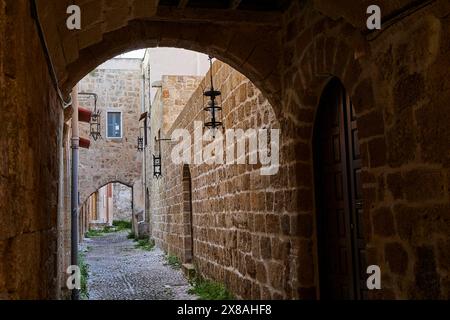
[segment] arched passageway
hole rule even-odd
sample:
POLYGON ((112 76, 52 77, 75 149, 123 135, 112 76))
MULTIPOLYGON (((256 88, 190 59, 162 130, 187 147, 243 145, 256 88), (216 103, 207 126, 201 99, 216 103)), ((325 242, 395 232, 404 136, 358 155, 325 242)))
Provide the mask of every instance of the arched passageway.
MULTIPOLYGON (((258 187, 261 180, 273 186, 252 194, 233 190, 226 199, 214 199, 236 204, 236 219, 217 218, 227 229, 212 233, 226 245, 208 247, 208 234, 200 242, 199 249, 221 258, 222 264, 212 264, 203 259, 203 270, 224 280, 240 297, 271 298, 319 298, 319 266, 317 253, 316 212, 312 137, 317 108, 324 85, 334 76, 341 80, 354 105, 358 125, 361 156, 361 178, 367 262, 381 266, 383 289, 369 292, 369 298, 449 298, 448 236, 450 139, 448 112, 444 112, 450 97, 450 83, 446 73, 448 64, 449 12, 448 2, 439 0, 415 7, 415 1, 382 1, 387 19, 381 31, 367 32, 365 25, 366 7, 351 1, 286 1, 286 5, 260 10, 197 8, 167 8, 162 1, 160 5, 135 0, 118 5, 119 1, 85 1, 83 7, 87 13, 82 31, 72 32, 64 28, 66 1, 39 1, 39 13, 58 80, 64 94, 94 67, 116 54, 130 49, 160 45, 188 48, 213 54, 247 76, 271 102, 282 132, 280 174, 267 178, 244 177, 233 185, 258 187), (258 211, 258 215, 249 214, 246 204, 258 211), (223 266, 233 268, 233 275, 228 274, 223 266), (235 248, 239 246, 246 250, 238 253, 235 248)), ((64 192, 60 175, 62 163, 63 119, 68 120, 71 112, 61 110, 48 63, 28 1, 2 1, 0 60, 1 64, 0 95, 1 106, 0 123, 5 124, 6 134, 0 136, 1 160, 0 184, 1 200, 0 249, 0 296, 7 298, 50 298, 58 296, 62 283, 58 280, 56 266, 58 208, 62 207, 64 192), (29 52, 33 52, 34 62, 31 66, 29 52), (15 27, 20 20, 22 28, 15 27)), ((202 205, 193 201, 194 215, 202 205)), ((222 176, 237 173, 225 171, 222 176)))
POLYGON ((94 192, 88 196, 86 200, 80 203, 79 222, 79 234, 81 242, 90 229, 102 229, 105 227, 110 227, 114 225, 114 222, 127 222, 131 225, 133 218, 133 209, 134 205, 133 192, 133 187, 116 181, 112 181, 105 184, 100 187, 94 192))

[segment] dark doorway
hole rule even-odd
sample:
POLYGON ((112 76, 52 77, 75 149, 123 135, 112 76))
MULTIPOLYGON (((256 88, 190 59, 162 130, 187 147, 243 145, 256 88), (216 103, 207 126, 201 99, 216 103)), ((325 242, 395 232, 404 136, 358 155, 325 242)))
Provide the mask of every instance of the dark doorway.
POLYGON ((365 295, 365 246, 363 238, 362 219, 362 201, 360 176, 361 164, 357 125, 353 106, 341 82, 337 79, 332 79, 326 87, 321 98, 315 126, 314 143, 315 183, 316 189, 320 284, 321 299, 363 299, 365 295))
POLYGON ((184 259, 186 263, 192 263, 194 256, 194 242, 193 225, 192 202, 192 195, 191 176, 188 164, 183 166, 183 217, 185 232, 184 241, 185 255, 184 259))

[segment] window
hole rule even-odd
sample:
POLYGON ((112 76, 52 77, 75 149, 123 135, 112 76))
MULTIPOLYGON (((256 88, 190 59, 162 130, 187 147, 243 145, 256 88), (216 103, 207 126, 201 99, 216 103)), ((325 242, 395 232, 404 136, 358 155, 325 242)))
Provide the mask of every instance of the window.
POLYGON ((120 112, 107 112, 107 138, 122 138, 122 113, 120 112))

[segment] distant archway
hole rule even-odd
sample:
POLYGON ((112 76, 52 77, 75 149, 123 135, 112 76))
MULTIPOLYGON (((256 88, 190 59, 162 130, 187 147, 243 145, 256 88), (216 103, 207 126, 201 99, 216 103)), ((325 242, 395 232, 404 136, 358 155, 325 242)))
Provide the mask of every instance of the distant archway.
POLYGON ((105 184, 98 188, 95 192, 91 193, 83 203, 80 203, 79 214, 79 235, 82 240, 88 230, 102 228, 108 226, 115 225, 115 222, 122 225, 126 223, 131 225, 133 221, 133 208, 134 204, 133 193, 133 187, 120 182, 114 181, 105 184))
POLYGON ((80 204, 84 204, 88 199, 90 197, 94 194, 100 189, 110 184, 120 184, 125 186, 129 188, 133 189, 134 182, 130 182, 128 181, 126 182, 122 180, 108 180, 108 178, 104 178, 106 179, 101 179, 101 181, 93 187, 90 187, 87 191, 82 193, 83 196, 80 195, 80 204))

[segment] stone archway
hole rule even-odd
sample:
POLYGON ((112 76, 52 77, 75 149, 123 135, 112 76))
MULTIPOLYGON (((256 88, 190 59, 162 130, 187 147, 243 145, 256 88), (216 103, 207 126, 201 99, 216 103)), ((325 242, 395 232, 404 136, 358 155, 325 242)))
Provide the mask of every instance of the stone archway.
MULTIPOLYGON (((280 100, 281 84, 279 65, 281 50, 282 8, 276 5, 264 11, 213 10, 212 15, 203 15, 190 8, 175 9, 157 5, 157 1, 145 3, 144 1, 132 1, 116 7, 114 1, 108 4, 95 1, 88 1, 81 5, 81 12, 89 10, 89 14, 84 15, 82 30, 67 31, 64 19, 55 23, 42 18, 43 25, 60 84, 64 93, 68 94, 74 85, 85 75, 103 62, 123 52, 141 48, 162 46, 182 48, 210 54, 227 63, 244 74, 262 90, 271 103, 280 100)), ((66 8, 63 3, 53 6, 38 6, 40 16, 66 16, 66 8)))
POLYGON ((100 189, 110 184, 112 184, 116 183, 121 184, 129 188, 133 189, 134 185, 137 181, 125 182, 123 181, 125 180, 115 179, 110 179, 106 177, 107 178, 101 178, 103 179, 97 181, 97 183, 90 186, 84 192, 80 193, 80 204, 84 204, 89 197, 91 196, 100 189))
POLYGON ((104 226, 112 223, 116 220, 121 220, 120 218, 116 218, 115 210, 119 208, 116 197, 116 187, 113 191, 114 184, 119 184, 128 188, 126 197, 129 202, 126 206, 125 215, 131 224, 133 230, 136 230, 136 218, 134 210, 136 206, 135 195, 135 185, 118 180, 110 180, 104 179, 96 185, 90 186, 95 189, 93 192, 89 193, 92 189, 88 189, 83 192, 83 197, 87 194, 86 198, 80 198, 79 215, 79 236, 81 240, 85 237, 85 233, 92 227, 92 223, 95 223, 96 227, 100 226, 104 226), (101 190, 103 191, 103 197, 99 197, 98 195, 101 190), (102 212, 99 217, 98 213, 100 210, 102 212), (102 210, 100 205, 98 204, 103 203, 102 210))
MULTIPOLYGON (((161 45, 183 47, 211 53, 251 78, 271 101, 285 135, 282 158, 286 166, 272 182, 278 185, 296 185, 296 201, 288 202, 292 193, 276 193, 276 205, 295 209, 296 215, 283 215, 280 225, 274 213, 265 217, 289 235, 293 232, 299 237, 292 242, 299 270, 291 283, 284 283, 281 275, 273 284, 286 292, 263 290, 235 276, 229 277, 231 283, 241 284, 247 297, 252 290, 257 297, 270 298, 290 297, 317 298, 317 276, 315 251, 314 214, 311 147, 312 127, 321 90, 331 76, 341 78, 355 105, 361 134, 363 173, 364 210, 370 232, 367 237, 370 263, 380 264, 387 276, 385 289, 373 296, 387 298, 427 298, 448 297, 448 259, 444 248, 448 248, 449 176, 449 138, 447 105, 450 83, 446 73, 449 53, 448 1, 437 0, 404 16, 406 6, 418 1, 382 1, 386 16, 394 13, 394 17, 382 32, 365 33, 363 3, 355 9, 354 1, 342 1, 342 7, 334 1, 293 1, 288 9, 270 13, 238 14, 228 11, 222 15, 210 8, 201 15, 175 15, 159 10, 155 1, 94 1, 83 1, 82 8, 91 13, 85 17, 82 32, 70 32, 64 27, 67 1, 39 1, 40 15, 59 83, 67 94, 73 85, 91 69, 116 53, 140 47, 161 45), (153 10, 145 10, 150 3, 155 3, 153 10)), ((63 184, 58 167, 62 160, 61 150, 63 114, 49 69, 45 47, 40 40, 35 21, 30 14, 30 1, 2 1, 0 28, 4 46, 0 46, 0 105, 7 111, 0 114, 0 123, 6 124, 6 134, 0 136, 0 144, 3 157, 0 166, 0 192, 7 201, 0 202, 2 216, 0 245, 2 278, 11 281, 0 281, 0 296, 13 299, 58 297, 60 285, 55 278, 57 272, 55 223, 64 193, 59 186, 63 184)), ((283 265, 271 263, 269 271, 257 264, 261 280, 268 274, 283 274, 283 265)), ((232 245, 249 243, 247 233, 235 234, 224 230, 232 245)), ((259 243, 268 257, 273 244, 262 236, 259 243)), ((238 206, 252 204, 258 209, 259 195, 249 201, 237 202, 238 206)), ((227 264, 232 248, 226 248, 223 263, 227 264)), ((213 267, 204 264, 212 273, 226 278, 213 267)), ((241 262, 242 274, 247 270, 241 262)))
MULTIPOLYGON (((295 137, 294 152, 288 154, 284 161, 289 162, 293 166, 292 175, 297 187, 301 190, 297 198, 297 217, 299 225, 298 231, 299 241, 295 252, 300 258, 296 267, 299 298, 314 299, 320 297, 319 283, 318 240, 316 221, 316 214, 313 153, 313 130, 320 98, 323 90, 332 78, 337 77, 341 80, 355 104, 357 118, 361 113, 361 104, 366 108, 375 107, 371 85, 367 85, 366 72, 372 67, 368 65, 363 67, 364 59, 355 59, 354 50, 354 44, 344 37, 339 37, 332 28, 333 22, 322 15, 315 25, 311 26, 298 36, 292 39, 290 43, 296 43, 297 56, 289 58, 291 63, 295 63, 297 67, 293 69, 283 77, 286 90, 283 96, 282 106, 284 111, 280 121, 287 137, 295 137), (331 35, 326 33, 315 33, 314 30, 329 24, 331 35), (363 92, 368 93, 365 97, 363 92)), ((367 149, 361 148, 363 168, 367 168, 367 149)), ((363 128, 360 135, 363 141, 371 135, 363 128)), ((361 183, 367 183, 364 175, 361 183)), ((363 224, 369 223, 367 216, 363 224)), ((365 230, 371 230, 369 225, 365 230)), ((368 202, 366 200, 364 210, 368 202)))
POLYGON ((338 79, 334 78, 327 85, 322 94, 314 127, 313 150, 316 218, 319 265, 319 275, 320 295, 321 299, 363 299, 367 290, 364 286, 363 274, 366 267, 364 234, 362 209, 361 166, 360 150, 355 113, 352 103, 342 84, 338 79))
MULTIPOLYGON (((89 196, 107 184, 116 182, 132 188, 136 185, 138 190, 140 187, 139 183, 140 181, 140 175, 139 168, 140 162, 136 160, 136 163, 130 163, 120 162, 113 164, 115 166, 103 168, 98 161, 92 162, 85 159, 86 163, 82 163, 80 170, 79 180, 80 200, 81 205, 87 200, 89 196)), ((107 158, 113 155, 107 153, 97 152, 97 159, 107 158)))
POLYGON ((169 22, 131 21, 127 26, 103 35, 102 41, 79 51, 77 59, 66 66, 67 77, 62 86, 65 92, 69 92, 72 87, 86 74, 103 62, 121 53, 132 50, 150 47, 176 47, 210 54, 244 74, 258 86, 272 103, 279 100, 281 78, 280 80, 277 63, 271 64, 266 61, 279 61, 280 51, 278 44, 280 35, 275 29, 260 26, 243 28, 239 26, 215 27, 211 30, 198 25, 169 22), (268 38, 261 38, 256 35, 264 32, 268 38), (166 33, 168 29, 171 33, 166 33))

